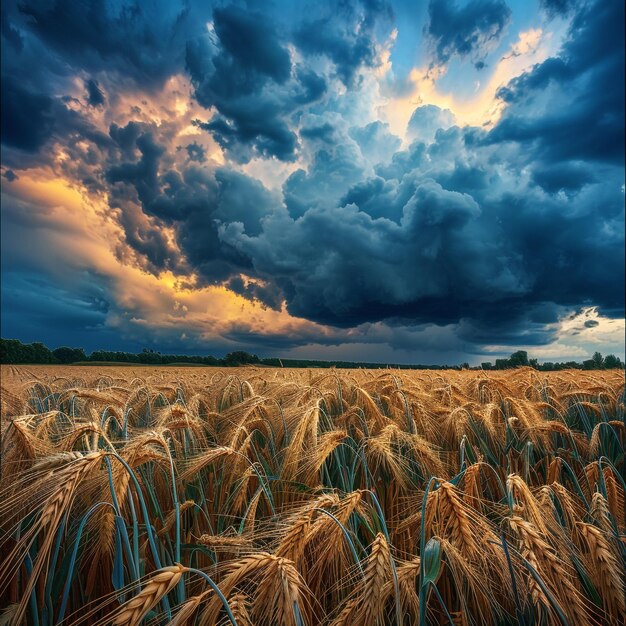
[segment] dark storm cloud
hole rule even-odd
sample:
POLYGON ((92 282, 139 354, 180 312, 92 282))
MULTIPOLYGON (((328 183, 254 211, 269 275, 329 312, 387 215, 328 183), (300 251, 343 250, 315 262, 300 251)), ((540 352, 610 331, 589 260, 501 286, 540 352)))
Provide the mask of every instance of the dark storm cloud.
POLYGON ((531 195, 525 199, 504 196, 499 211, 507 205, 510 211, 502 220, 503 229, 515 237, 513 242, 524 263, 525 270, 535 279, 530 297, 572 306, 585 301, 594 303, 606 310, 624 308, 624 267, 623 208, 619 178, 613 172, 609 189, 602 189, 604 183, 589 187, 585 193, 579 193, 575 200, 564 198, 551 203, 546 197, 541 203, 531 195))
POLYGON ((115 5, 103 2, 81 3, 58 0, 51 2, 28 0, 19 3, 7 0, 2 7, 2 146, 15 149, 3 151, 3 163, 17 170, 30 167, 46 167, 50 159, 50 147, 55 141, 69 157, 68 161, 57 166, 92 190, 103 191, 102 169, 108 168, 110 139, 93 125, 84 103, 92 107, 108 108, 105 93, 115 98, 128 89, 158 90, 172 73, 184 72, 184 47, 186 39, 204 31, 203 16, 210 16, 210 11, 202 5, 188 5, 164 0, 147 4, 124 2, 115 5), (85 90, 78 98, 66 95, 75 91, 76 79, 83 81, 85 90), (85 142, 91 146, 85 150, 85 142))
MULTIPOLYGON (((291 72, 291 62, 288 51, 281 43, 274 27, 270 20, 258 13, 251 13, 233 6, 227 8, 215 9, 213 13, 213 20, 214 28, 223 49, 230 58, 231 67, 243 68, 254 73, 267 76, 279 84, 283 84, 289 77, 291 72)), ((214 62, 218 65, 229 62, 225 57, 214 62)))
POLYGON ((392 17, 391 9, 386 1, 369 1, 359 2, 345 2, 338 7, 331 5, 326 16, 303 23, 295 32, 294 41, 301 51, 309 55, 324 56, 330 59, 334 65, 337 76, 347 86, 352 86, 357 79, 359 70, 363 67, 374 67, 377 63, 376 58, 375 39, 372 34, 378 20, 392 17))
POLYGON ((3 176, 8 182, 12 182, 18 179, 19 177, 15 172, 10 169, 8 169, 2 173, 3 176))
POLYGON ((556 193, 562 191, 568 193, 576 192, 586 185, 595 182, 596 179, 594 174, 588 167, 583 164, 571 163, 561 163, 550 167, 539 166, 534 169, 532 173, 532 180, 545 191, 549 193, 556 193))
POLYGON ((479 70, 484 67, 484 58, 499 42, 511 18, 511 11, 504 0, 472 0, 463 6, 459 6, 452 0, 431 0, 429 4, 429 22, 426 28, 426 33, 432 41, 436 62, 444 64, 456 56, 462 58, 469 57, 479 70))
POLYGON ((90 121, 79 112, 69 107, 72 103, 66 98, 52 97, 40 92, 35 92, 9 76, 2 76, 2 110, 1 114, 2 128, 1 136, 3 148, 2 160, 4 166, 17 170, 50 166, 53 145, 58 144, 63 145, 63 152, 69 157, 67 162, 60 165, 61 169, 72 168, 81 183, 92 190, 99 185, 93 177, 94 169, 100 165, 102 156, 112 144, 110 138, 93 125, 90 121))
POLYGON ((320 206, 334 206, 340 199, 343 186, 357 183, 364 175, 364 162, 356 142, 349 143, 341 141, 324 147, 315 153, 311 165, 307 171, 299 169, 290 175, 283 186, 284 201, 291 215, 297 217, 304 215, 308 210, 320 206))
MULTIPOLYGON (((131 203, 118 203, 115 193, 111 199, 111 207, 123 209, 119 212, 118 222, 124 231, 126 243, 136 252, 140 255, 141 262, 139 264, 144 268, 156 274, 163 270, 170 269, 174 270, 178 269, 178 256, 159 224, 153 220, 146 219, 145 216, 137 206, 131 203)), ((123 255, 122 251, 118 249, 118 255, 123 255)))
POLYGON ((212 133, 215 139, 234 159, 245 162, 256 155, 267 157, 273 156, 283 160, 292 160, 297 146, 297 136, 290 128, 287 116, 299 106, 317 100, 325 90, 325 81, 312 72, 293 67, 286 46, 287 42, 276 29, 271 19, 264 15, 230 6, 213 12, 213 37, 208 35, 189 41, 187 45, 186 62, 198 102, 207 108, 215 107, 219 113, 206 123, 198 122, 200 127, 212 133))
POLYGON ((52 114, 53 103, 51 98, 44 94, 30 91, 11 78, 2 76, 1 84, 2 96, 1 119, 1 129, 2 143, 12 147, 31 152, 36 152, 51 136, 54 128, 55 120, 52 114))
POLYGON ((259 182, 227 169, 219 169, 213 173, 199 170, 187 173, 179 198, 175 198, 175 203, 185 208, 187 217, 177 225, 177 240, 187 260, 196 271, 202 281, 211 284, 220 283, 241 272, 252 272, 251 260, 218 236, 218 225, 222 222, 238 221, 249 232, 256 234, 260 233, 260 221, 271 209, 276 201, 263 187, 259 182))
MULTIPOLYGON (((188 160, 201 163, 206 161, 206 150, 200 145, 195 142, 188 144, 185 148, 188 154, 188 160)), ((181 150, 181 147, 177 148, 181 150)))
MULTIPOLYGON (((303 21, 292 30, 275 25, 280 22, 275 15, 228 6, 213 11, 213 33, 188 41, 186 62, 198 102, 206 108, 214 107, 218 112, 211 120, 198 122, 199 126, 208 131, 233 159, 244 163, 257 156, 277 158, 284 161, 295 160, 299 147, 298 138, 293 129, 294 122, 305 109, 323 98, 334 73, 348 88, 358 83, 359 70, 377 64, 374 28, 378 22, 391 14, 387 3, 369 0, 365 2, 344 2, 338 10, 332 3, 314 12, 323 16, 310 21, 303 21), (329 78, 323 69, 313 70, 308 63, 322 57, 329 59, 334 69, 329 78), (291 42, 305 57, 302 62, 294 63, 287 48, 291 42)), ((308 137, 305 129, 301 137, 308 137)))
POLYGON ((327 82, 325 78, 317 74, 313 71, 298 67, 295 73, 298 83, 298 88, 292 93, 293 103, 300 105, 304 105, 314 103, 321 98, 327 92, 327 82))
MULTIPOLYGON (((83 293, 65 291, 50 284, 44 277, 31 274, 23 274, 6 278, 5 295, 10 298, 15 305, 12 312, 16 319, 7 321, 13 327, 22 325, 32 331, 43 324, 50 324, 62 335, 71 329, 94 330, 103 325, 108 308, 107 302, 103 300, 99 289, 95 286, 83 293)), ((81 287, 88 287, 86 281, 81 287)), ((17 334, 24 335, 23 331, 17 334)))
POLYGON ((14 51, 19 53, 23 49, 24 41, 20 32, 11 22, 8 12, 7 3, 3 3, 1 13, 1 33, 3 38, 10 44, 14 51))
POLYGON ((107 314, 110 309, 108 287, 105 280, 95 274, 85 273, 75 275, 71 288, 54 285, 46 273, 26 272, 6 272, 2 274, 3 299, 11 303, 3 309, 2 328, 3 337, 18 338, 25 342, 44 341, 51 349, 68 344, 91 351, 99 348, 140 351, 144 344, 121 336, 119 330, 107 326, 107 314))
MULTIPOLYGON (((158 192, 158 171, 160 158, 165 151, 164 147, 158 144, 150 130, 134 136, 134 142, 141 155, 140 159, 135 162, 126 162, 111 167, 106 174, 108 182, 114 184, 120 182, 134 184, 139 200, 148 205, 158 192)), ((113 126, 110 133, 113 138, 121 135, 121 146, 124 147, 130 130, 133 134, 139 127, 131 122, 126 128, 120 131, 118 127, 113 126)))
POLYGON ((285 120, 274 116, 275 108, 271 101, 264 102, 252 100, 235 110, 231 109, 234 117, 216 116, 208 123, 198 123, 199 127, 210 132, 217 142, 234 160, 245 163, 255 156, 267 158, 272 156, 284 161, 294 160, 297 143, 296 134, 290 130, 285 120))
POLYGON ((184 65, 184 42, 187 37, 202 30, 201 5, 194 5, 193 12, 190 5, 164 0, 147 3, 122 3, 115 5, 100 1, 84 3, 67 0, 25 0, 17 5, 26 22, 26 27, 53 51, 73 66, 92 72, 105 71, 116 71, 146 87, 150 87, 160 83, 184 65))
POLYGON ((90 105, 95 107, 103 105, 105 103, 105 99, 104 94, 97 83, 94 79, 90 79, 85 82, 85 86, 87 91, 88 98, 87 100, 90 105))
MULTIPOLYGON (((82 66, 80 58, 64 60, 33 32, 31 22, 17 9, 25 7, 9 1, 3 4, 3 25, 1 41, 2 93, 2 128, 3 164, 17 170, 33 167, 48 167, 52 144, 56 142, 63 144, 65 153, 74 151, 72 147, 87 140, 98 150, 107 139, 105 135, 93 127, 80 110, 83 106, 80 101, 67 95, 72 79, 82 66)), ((94 104, 99 97, 95 90, 99 86, 94 79, 85 79, 86 100, 91 98, 94 104)))
MULTIPOLYGON (((116 251, 122 261, 156 274, 165 270, 198 278, 194 286, 217 285, 278 310, 285 301, 290 313, 344 330, 363 324, 369 334, 307 330, 295 338, 268 336, 258 340, 274 346, 371 341, 392 345, 478 351, 484 344, 537 345, 554 340, 557 320, 569 311, 591 304, 613 317, 624 314, 623 162, 624 158, 624 75, 622 2, 573 3, 543 2, 550 14, 574 13, 567 40, 558 54, 511 81, 499 91, 506 108, 493 130, 456 127, 451 113, 431 105, 417 107, 410 119, 404 147, 384 122, 355 122, 350 98, 365 86, 358 77, 378 63, 377 34, 390 12, 384 2, 344 2, 333 14, 331 3, 292 23, 281 22, 280 9, 248 10, 229 4, 120 4, 30 1, 3 5, 2 114, 3 170, 6 181, 29 167, 43 166, 109 201, 109 216, 125 233, 116 251), (195 125, 212 135, 225 152, 226 164, 216 168, 202 139, 188 144, 175 122, 149 123, 122 117, 103 134, 90 120, 115 109, 110 101, 130 83, 131 91, 156 90, 176 72, 187 72, 196 100, 207 112, 195 125), (299 161, 280 189, 271 191, 236 167, 254 158, 299 161), (50 148, 57 141, 66 159, 52 165, 50 148), (80 94, 68 89, 72 81, 85 87, 80 94)), ((432 0, 427 30, 438 64, 465 57, 479 66, 502 38, 511 16, 503 0, 472 0, 463 4, 432 0)), ((60 333, 72 326, 86 332, 101 327, 109 306, 116 307, 103 279, 88 275, 73 295, 47 290, 29 275, 10 287, 12 300, 28 289, 42 289, 60 333)), ((27 299, 35 314, 15 307, 11 324, 22 329, 45 326, 44 309, 27 299)), ((12 216, 24 230, 52 219, 32 206, 16 203, 12 216)), ((243 323, 226 338, 242 342, 250 330, 243 323)))
MULTIPOLYGON (((337 145, 320 147, 307 171, 296 171, 282 188, 288 212, 279 211, 264 220, 262 234, 253 237, 236 223, 221 225, 220 237, 247 256, 260 275, 272 276, 283 291, 290 312, 322 323, 350 327, 363 322, 384 319, 395 325, 407 320, 457 325, 457 336, 471 343, 499 342, 511 345, 542 344, 554 339, 555 323, 565 311, 589 301, 612 315, 623 313, 624 290, 623 209, 623 90, 608 87, 623 75, 623 54, 608 42, 623 37, 623 6, 601 4, 576 16, 561 54, 511 82, 503 92, 509 104, 500 123, 488 133, 479 129, 444 128, 451 121, 436 119, 437 133, 428 132, 428 146, 417 141, 375 168, 377 176, 368 178, 357 146, 343 155, 337 145), (550 107, 537 102, 545 89, 550 89, 550 107)), ((328 138, 328 130, 310 135, 328 138)))
POLYGON ((476 202, 469 196, 446 190, 434 181, 426 179, 416 184, 410 197, 403 207, 399 224, 384 217, 373 218, 353 204, 340 208, 318 208, 309 210, 295 221, 287 213, 276 213, 264 220, 262 235, 250 238, 237 223, 221 226, 220 237, 249 256, 260 273, 275 276, 283 281, 290 312, 319 322, 347 326, 394 316, 427 319, 437 309, 446 310, 444 303, 453 293, 456 299, 448 318, 455 319, 461 303, 490 298, 491 291, 513 295, 524 291, 523 280, 512 271, 516 260, 506 260, 506 250, 499 250, 497 244, 481 241, 485 234, 479 220, 481 211, 476 202))
POLYGON ((579 0, 540 0, 540 4, 542 8, 551 19, 557 16, 566 16, 579 4, 579 0))
POLYGON ((302 138, 314 140, 319 140, 326 143, 330 143, 333 139, 334 132, 334 128, 332 124, 326 122, 318 125, 307 126, 300 129, 300 135, 302 138))
MULTIPOLYGON (((280 310, 283 300, 282 291, 275 285, 271 283, 267 284, 252 282, 247 282, 240 276, 233 276, 226 284, 231 291, 248 299, 260 302, 264 305, 276 310, 280 310)), ((290 341, 285 337, 286 342, 290 341)))
POLYGON ((614 44, 624 39, 624 3, 611 1, 585 5, 573 19, 568 38, 558 58, 550 58, 509 83, 501 93, 503 99, 509 103, 502 120, 489 134, 489 140, 495 142, 514 141, 530 148, 532 157, 550 164, 572 160, 598 161, 619 164, 624 163, 624 59, 623 48, 614 44), (547 89, 551 94, 549 105, 534 104, 547 89), (616 81, 622 80, 622 86, 616 86, 616 81))
MULTIPOLYGON (((133 159, 111 165, 105 177, 111 186, 110 205, 119 211, 119 221, 125 231, 127 243, 138 253, 148 260, 150 270, 193 268, 202 284, 218 284, 245 270, 251 270, 250 260, 218 237, 218 223, 239 221, 250 235, 259 235, 262 219, 279 201, 257 181, 227 168, 209 169, 190 163, 181 171, 170 166, 165 150, 156 137, 158 131, 155 127, 131 122, 124 127, 112 125, 110 135, 125 155, 133 159), (161 226, 173 227, 182 257, 172 247, 161 226), (132 158, 137 151, 140 158, 132 158)), ((274 306, 275 298, 270 289, 264 289, 254 286, 247 293, 274 306)))
POLYGON ((543 345, 549 343, 557 338, 557 328, 554 323, 565 314, 568 309, 550 302, 530 303, 524 300, 510 299, 482 307, 478 314, 461 318, 455 330, 455 334, 460 340, 476 346, 496 343, 509 346, 520 346, 543 345), (507 311, 507 316, 502 314, 503 307, 507 311))
POLYGON ((408 149, 399 151, 394 154, 390 162, 385 164, 378 164, 375 168, 376 174, 387 180, 400 180, 406 172, 418 168, 423 164, 426 148, 425 144, 415 140, 408 149))
POLYGON ((2 336, 15 337, 28 341, 45 341, 53 347, 66 343, 69 336, 97 345, 99 341, 116 340, 106 328, 105 323, 111 301, 106 279, 94 272, 82 267, 70 266, 59 263, 58 252, 48 245, 47 234, 59 235, 66 230, 54 220, 54 208, 19 199, 14 185, 3 185, 2 196, 1 260, 2 308, 2 336))
POLYGON ((121 150, 122 155, 133 156, 136 149, 140 155, 139 159, 131 161, 123 161, 110 165, 106 171, 105 178, 108 184, 109 206, 116 211, 119 223, 125 234, 126 243, 146 261, 146 269, 155 273, 167 269, 176 269, 182 262, 173 248, 161 226, 174 218, 167 212, 175 210, 170 207, 160 210, 150 210, 151 205, 161 194, 162 181, 159 172, 160 161, 166 149, 155 140, 154 129, 147 125, 131 122, 123 128, 113 124, 110 129, 110 137, 121 150))

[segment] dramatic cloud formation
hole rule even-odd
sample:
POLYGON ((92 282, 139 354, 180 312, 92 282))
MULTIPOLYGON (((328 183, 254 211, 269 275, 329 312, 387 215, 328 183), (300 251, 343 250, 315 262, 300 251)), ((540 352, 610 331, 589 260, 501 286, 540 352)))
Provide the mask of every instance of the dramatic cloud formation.
POLYGON ((2 59, 2 335, 58 343, 134 350, 148 344, 177 352, 220 352, 243 348, 267 354, 412 362, 476 362, 522 347, 543 358, 578 358, 596 350, 624 353, 624 3, 617 0, 539 1, 530 12, 527 3, 500 0, 430 1, 410 12, 402 1, 366 0, 337 3, 178 2, 149 3, 3 2, 2 59))
POLYGON ((464 6, 457 6, 453 0, 429 0, 429 23, 426 30, 434 45, 437 62, 445 64, 454 56, 470 57, 478 69, 483 69, 485 56, 497 46, 511 17, 511 10, 503 0, 472 0, 464 6))

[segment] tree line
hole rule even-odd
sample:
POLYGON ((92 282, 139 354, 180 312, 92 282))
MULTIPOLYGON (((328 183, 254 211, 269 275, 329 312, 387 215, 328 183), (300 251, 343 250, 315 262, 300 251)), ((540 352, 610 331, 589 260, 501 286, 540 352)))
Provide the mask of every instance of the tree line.
POLYGON ((494 365, 490 362, 485 362, 481 364, 480 368, 484 370, 496 370, 509 369, 522 366, 528 366, 541 371, 553 371, 567 369, 600 370, 603 369, 624 369, 624 364, 620 358, 612 354, 605 356, 596 351, 590 359, 579 362, 574 361, 562 362, 549 362, 539 363, 537 359, 531 358, 529 359, 526 351, 516 351, 507 359, 496 359, 494 365))
POLYGON ((391 367, 403 369, 469 369, 500 370, 526 366, 542 371, 551 371, 565 369, 581 369, 590 370, 624 368, 624 364, 619 357, 611 354, 603 357, 598 351, 589 359, 582 362, 547 362, 540 364, 537 359, 529 359, 526 351, 516 351, 507 359, 496 359, 495 363, 485 362, 479 366, 471 367, 466 362, 459 365, 390 364, 343 361, 327 361, 298 359, 262 358, 244 351, 234 351, 221 358, 210 356, 198 356, 166 354, 147 348, 138 353, 118 351, 96 350, 87 355, 84 349, 64 346, 51 350, 41 342, 26 344, 18 340, 1 338, 0 343, 0 364, 52 364, 127 363, 153 365, 189 364, 209 366, 230 367, 250 365, 281 367, 356 368, 372 368, 391 367))

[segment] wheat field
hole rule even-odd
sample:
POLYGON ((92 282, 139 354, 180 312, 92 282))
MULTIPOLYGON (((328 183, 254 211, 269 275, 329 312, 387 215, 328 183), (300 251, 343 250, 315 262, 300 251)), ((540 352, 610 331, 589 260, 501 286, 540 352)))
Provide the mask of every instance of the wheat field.
POLYGON ((234 368, 2 366, 2 460, 0 490, 0 624, 115 624, 184 624, 258 626, 375 625, 625 624, 625 596, 624 373, 620 371, 539 373, 528 368, 500 372, 234 368))

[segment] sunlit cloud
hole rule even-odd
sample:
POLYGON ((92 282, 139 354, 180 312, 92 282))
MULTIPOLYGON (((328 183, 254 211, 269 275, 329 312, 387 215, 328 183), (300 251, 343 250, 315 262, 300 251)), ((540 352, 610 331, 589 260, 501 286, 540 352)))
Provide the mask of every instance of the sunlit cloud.
POLYGON ((452 111, 458 124, 483 127, 492 127, 499 119, 505 105, 497 96, 498 89, 504 86, 512 79, 528 70, 534 65, 542 62, 554 53, 560 44, 550 32, 545 32, 540 28, 533 28, 518 34, 518 38, 487 75, 486 80, 476 83, 476 88, 471 97, 461 98, 451 91, 443 91, 439 85, 439 80, 447 73, 447 67, 443 65, 414 68, 410 73, 409 78, 413 86, 412 92, 407 96, 390 101, 385 107, 388 120, 394 133, 403 137, 411 115, 416 107, 430 104, 452 111))
MULTIPOLYGON (((522 346, 533 356, 542 360, 579 360, 583 358, 589 358, 591 352, 598 351, 604 354, 615 353, 623 354, 623 344, 626 331, 626 324, 624 319, 609 318, 600 314, 596 307, 584 307, 579 311, 568 314, 552 325, 554 340, 547 345, 539 346, 534 345, 522 346)), ((485 352, 500 355, 508 353, 508 346, 485 346, 485 352)))

